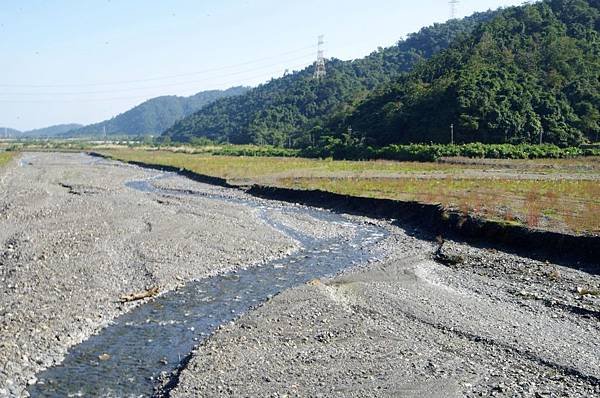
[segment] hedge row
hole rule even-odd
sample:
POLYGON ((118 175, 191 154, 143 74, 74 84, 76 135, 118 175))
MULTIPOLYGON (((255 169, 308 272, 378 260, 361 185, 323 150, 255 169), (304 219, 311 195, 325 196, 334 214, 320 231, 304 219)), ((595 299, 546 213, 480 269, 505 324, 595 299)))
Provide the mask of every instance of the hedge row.
POLYGON ((278 147, 266 146, 225 146, 221 147, 218 147, 210 151, 211 155, 222 156, 238 156, 261 157, 295 157, 299 156, 299 150, 278 147))
POLYGON ((522 144, 518 145, 506 144, 488 144, 474 143, 459 145, 435 144, 429 145, 425 144, 393 145, 381 148, 350 146, 337 143, 333 145, 317 148, 309 148, 301 152, 301 156, 325 158, 362 160, 373 159, 384 159, 406 161, 434 161, 446 157, 457 157, 503 159, 571 158, 585 156, 600 156, 600 148, 592 148, 571 147, 563 148, 553 145, 540 145, 522 144))

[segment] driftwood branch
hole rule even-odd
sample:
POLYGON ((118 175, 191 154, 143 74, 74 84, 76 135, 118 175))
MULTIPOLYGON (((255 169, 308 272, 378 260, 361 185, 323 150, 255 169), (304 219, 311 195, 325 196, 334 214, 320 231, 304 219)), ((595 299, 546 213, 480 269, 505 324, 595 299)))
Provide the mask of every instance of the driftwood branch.
POLYGON ((449 266, 454 266, 465 262, 465 258, 461 255, 456 255, 448 254, 444 253, 443 248, 445 241, 440 235, 436 239, 438 246, 437 250, 434 252, 433 257, 434 260, 444 265, 449 266))
POLYGON ((126 295, 121 296, 120 298, 120 302, 122 303, 135 301, 140 300, 147 298, 156 296, 159 292, 159 288, 157 287, 153 287, 141 292, 137 292, 126 295))

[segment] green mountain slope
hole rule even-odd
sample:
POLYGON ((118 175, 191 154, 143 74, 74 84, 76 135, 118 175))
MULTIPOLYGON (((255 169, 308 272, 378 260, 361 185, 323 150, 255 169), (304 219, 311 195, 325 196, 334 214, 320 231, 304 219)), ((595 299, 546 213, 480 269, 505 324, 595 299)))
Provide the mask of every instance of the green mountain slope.
POLYGON ((28 138, 33 137, 52 137, 60 135, 72 130, 77 129, 84 126, 80 124, 58 124, 60 125, 55 125, 43 128, 31 130, 23 132, 23 136, 28 138))
POLYGON ((105 128, 107 135, 134 135, 159 134, 179 120, 199 110, 217 99, 240 95, 249 89, 245 87, 234 87, 226 90, 214 90, 201 92, 190 97, 164 96, 151 99, 109 120, 86 126, 67 132, 63 136, 82 136, 103 134, 105 128))
POLYGON ((327 76, 320 81, 313 79, 313 67, 273 80, 254 89, 242 96, 219 100, 177 123, 165 132, 165 136, 177 141, 187 141, 194 137, 202 136, 221 141, 229 141, 235 143, 265 143, 280 145, 306 146, 320 134, 330 116, 345 112, 378 86, 391 81, 412 68, 415 64, 447 47, 449 43, 457 37, 471 32, 479 23, 491 19, 493 12, 475 14, 468 18, 435 25, 425 28, 392 47, 381 49, 362 59, 351 61, 331 60, 327 62, 327 76))
POLYGON ((537 143, 542 135, 543 141, 560 145, 577 144, 587 140, 597 140, 600 133, 600 13, 598 0, 548 0, 538 3, 504 10, 496 17, 427 62, 416 67, 414 71, 381 90, 362 104, 338 126, 332 126, 340 134, 351 126, 354 138, 379 146, 393 143, 432 142, 447 143, 450 139, 450 125, 454 124, 455 140, 459 142, 518 143, 537 143))

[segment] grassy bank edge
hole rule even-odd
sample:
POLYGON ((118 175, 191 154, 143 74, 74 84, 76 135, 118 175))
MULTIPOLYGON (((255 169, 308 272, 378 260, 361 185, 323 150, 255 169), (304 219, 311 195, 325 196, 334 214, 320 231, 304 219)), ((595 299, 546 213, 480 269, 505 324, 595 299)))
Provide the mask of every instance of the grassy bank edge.
POLYGON ((535 259, 569 263, 582 261, 588 264, 595 264, 600 253, 600 236, 571 234, 530 228, 526 226, 500 220, 488 219, 474 215, 465 215, 457 211, 446 209, 440 205, 390 199, 351 196, 332 192, 316 190, 300 190, 291 188, 254 184, 244 186, 229 184, 225 179, 166 164, 121 160, 117 157, 106 153, 91 152, 92 155, 149 168, 175 172, 201 182, 245 190, 252 195, 268 199, 279 200, 319 207, 377 218, 397 219, 402 222, 425 227, 427 232, 434 235, 447 234, 456 238, 470 242, 478 242, 494 246, 498 244, 511 251, 535 259))
MULTIPOLYGON (((464 167, 479 171, 480 166, 466 166, 435 162, 430 163, 386 161, 341 161, 298 158, 248 157, 226 157, 165 151, 107 149, 101 151, 119 161, 168 166, 212 178, 211 183, 218 179, 218 185, 245 186, 260 185, 301 190, 318 190, 359 197, 380 198, 427 204, 442 204, 447 211, 460 211, 466 216, 472 215, 487 220, 527 226, 532 229, 563 232, 575 235, 600 235, 599 221, 600 203, 592 194, 600 188, 595 180, 547 180, 501 178, 493 176, 489 178, 460 178, 464 167), (422 173, 439 172, 448 173, 444 180, 415 177, 413 172, 422 173), (378 176, 369 175, 369 170, 405 173, 391 183, 385 174, 378 176), (326 175, 318 177, 319 171, 324 171, 326 175), (341 172, 341 177, 335 176, 336 172, 341 172)), ((539 165, 521 165, 527 168, 535 166, 534 172, 553 173, 560 162, 559 172, 564 167, 566 171, 580 173, 597 172, 597 168, 574 171, 571 167, 581 168, 582 164, 570 165, 571 160, 560 159, 551 161, 549 170, 537 170, 539 165)))

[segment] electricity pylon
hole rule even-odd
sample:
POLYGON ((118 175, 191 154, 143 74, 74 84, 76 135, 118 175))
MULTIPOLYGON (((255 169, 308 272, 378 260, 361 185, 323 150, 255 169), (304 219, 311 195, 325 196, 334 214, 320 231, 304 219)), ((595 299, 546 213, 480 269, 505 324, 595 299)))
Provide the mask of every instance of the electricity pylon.
POLYGON ((320 35, 318 38, 318 46, 317 59, 315 65, 314 78, 319 80, 326 76, 326 71, 324 55, 323 47, 324 41, 324 36, 320 35))

